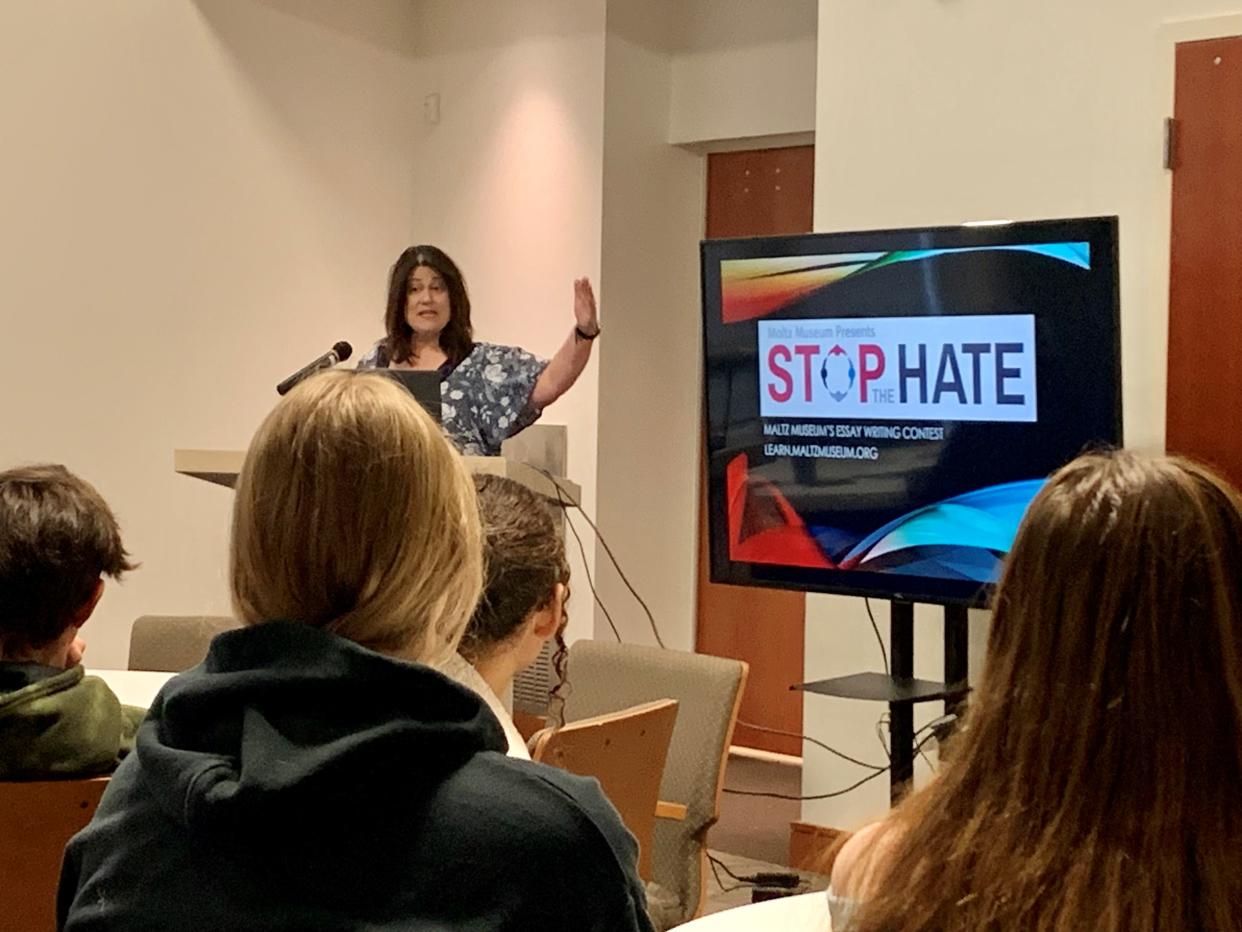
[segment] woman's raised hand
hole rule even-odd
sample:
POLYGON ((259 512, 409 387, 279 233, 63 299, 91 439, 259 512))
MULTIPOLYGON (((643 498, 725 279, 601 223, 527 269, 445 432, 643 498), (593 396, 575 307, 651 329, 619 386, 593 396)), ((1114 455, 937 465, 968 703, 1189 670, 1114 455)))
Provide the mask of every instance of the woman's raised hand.
POLYGON ((597 334, 600 328, 595 296, 589 279, 584 277, 574 280, 574 312, 577 329, 585 336, 592 337, 597 334))

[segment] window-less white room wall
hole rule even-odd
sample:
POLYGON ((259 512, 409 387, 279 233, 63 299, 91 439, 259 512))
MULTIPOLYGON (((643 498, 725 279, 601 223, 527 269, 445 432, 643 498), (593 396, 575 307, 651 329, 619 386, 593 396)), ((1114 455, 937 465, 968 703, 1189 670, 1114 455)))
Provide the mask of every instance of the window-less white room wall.
MULTIPOLYGON (((242 448, 274 400, 274 382, 343 337, 360 353, 380 336, 387 270, 401 248, 415 241, 438 242, 460 261, 470 281, 479 336, 552 354, 571 326, 571 278, 589 273, 615 306, 603 301, 601 354, 612 343, 618 374, 657 365, 676 435, 611 433, 601 444, 653 464, 671 456, 678 465, 645 488, 614 471, 613 501, 649 519, 609 536, 625 562, 677 552, 638 582, 675 630, 671 643, 692 643, 698 374, 696 259, 702 207, 700 158, 669 147, 678 57, 715 56, 736 80, 755 43, 807 42, 809 0, 780 0, 761 35, 743 3, 724 19, 715 0, 696 0, 660 11, 665 38, 614 46, 618 88, 610 102, 617 126, 641 126, 641 137, 613 136, 610 249, 619 260, 603 282, 605 1, 601 0, 183 0, 161 3, 120 0, 18 0, 0 7, 0 45, 11 79, 0 92, 9 143, 0 154, 6 272, 0 279, 0 313, 15 353, 3 371, 5 464, 60 460, 97 484, 121 517, 127 543, 143 567, 106 595, 87 633, 94 666, 123 665, 131 619, 141 613, 228 612, 225 572, 230 493, 172 473, 170 452, 177 447, 242 448), (646 322, 633 343, 622 320, 632 312, 651 315, 635 253, 644 238, 661 245, 680 277, 662 279, 679 315, 662 345, 682 363, 667 366, 651 356, 646 322), (679 177, 676 224, 654 185, 642 185, 629 156, 679 177), (645 73, 646 47, 660 47, 660 78, 645 73), (425 121, 424 100, 439 94, 439 123, 425 121), (675 535, 662 536, 667 507, 677 514, 675 535), (660 104, 631 98, 659 86, 660 104)), ((678 113, 701 128, 678 138, 800 131, 805 120, 760 121, 770 108, 753 95, 694 96, 687 83, 678 113)), ((571 430, 570 472, 594 509, 599 389, 597 362, 544 419, 571 430)), ((814 76, 774 69, 752 77, 773 96, 804 95, 814 76)), ((570 636, 593 630, 584 586, 578 585, 570 636)), ((628 430, 637 407, 605 423, 628 430)))
MULTIPOLYGON (((1100 214, 1120 214, 1121 242, 1123 385, 1127 443, 1140 449, 1163 447, 1167 298, 1169 184, 1161 165, 1161 117, 1171 109, 1159 28, 1163 21, 1239 11, 1238 4, 1201 0, 1047 0, 1037 4, 978 0, 948 3, 820 0, 817 126, 834 140, 817 151, 815 228, 825 231, 952 223, 975 219, 1025 219, 1100 214)), ((806 638, 807 676, 818 678, 878 667, 878 652, 860 599, 809 598, 806 638)), ((808 696, 804 707, 807 732, 844 750, 875 759, 879 752, 874 732, 878 706, 808 696)), ((804 805, 806 820, 846 829, 883 813, 888 787, 879 779, 847 797, 804 805)), ((805 794, 820 793, 849 784, 859 775, 846 764, 808 753, 803 776, 805 794)), ((940 627, 931 610, 916 619, 916 676, 940 677, 940 627)), ((984 621, 976 617, 973 650, 979 655, 984 621)))
POLYGON ((242 448, 275 400, 275 382, 344 337, 361 349, 379 335, 387 268, 408 237, 417 184, 409 168, 420 104, 412 99, 414 20, 406 0, 183 0, 13 0, 0 5, 0 54, 7 79, 0 88, 6 142, 0 149, 0 255, 0 315, 9 358, 0 370, 0 464, 61 461, 97 485, 119 514, 127 546, 142 565, 122 586, 110 586, 86 631, 89 665, 124 667, 131 619, 141 613, 227 613, 226 551, 231 492, 172 473, 174 447, 242 448))
MULTIPOLYGON (((419 67, 417 82, 408 88, 412 104, 420 109, 427 95, 438 95, 439 123, 429 123, 420 116, 407 164, 414 188, 411 241, 438 244, 459 263, 469 285, 476 339, 521 346, 546 358, 555 352, 574 327, 572 281, 586 274, 600 287, 605 0, 524 0, 520 3, 498 3, 493 0, 416 0, 419 67)), ((599 364, 594 359, 573 389, 545 413, 541 423, 566 424, 569 436, 568 476, 583 487, 583 506, 594 515, 599 364)), ((569 613, 568 640, 591 636, 593 613, 583 565, 570 539, 575 595, 569 613)), ((608 306, 601 301, 602 343, 611 338, 608 306)), ((594 556, 587 537, 587 559, 594 556)))
MULTIPOLYGON (((593 363, 577 386, 543 417, 570 426, 570 476, 584 487, 584 502, 653 612, 670 646, 693 646, 696 557, 700 338, 697 257, 704 207, 703 158, 669 143, 804 132, 813 116, 814 62, 803 50, 815 41, 815 0, 779 0, 770 4, 692 0, 671 5, 660 0, 542 0, 416 0, 419 71, 413 104, 420 108, 426 95, 439 94, 439 123, 419 122, 411 156, 415 180, 414 239, 438 243, 459 261, 469 281, 479 337, 520 344, 543 354, 552 353, 570 326, 569 282, 575 274, 592 274, 598 283, 603 331, 593 363), (730 80, 707 92, 699 77, 705 59, 730 80), (802 55, 772 54, 771 49, 803 49, 802 55)), ((603 599, 628 640, 651 641, 645 618, 579 520, 603 599)), ((613 636, 597 610, 592 631, 585 573, 570 539, 575 580, 569 637, 613 636)))
MULTIPOLYGON (((804 133, 813 117, 814 57, 773 55, 772 49, 815 45, 815 0, 777 0, 763 5, 725 0, 609 0, 605 85, 603 283, 605 334, 602 338, 599 429, 599 517, 602 530, 638 592, 646 599, 668 647, 694 648, 698 546, 698 489, 701 449, 701 319, 698 254, 705 212, 705 159, 699 151, 721 140, 804 133), (703 80, 708 70, 717 75, 715 86, 703 80)), ((596 558, 601 596, 626 641, 654 643, 647 619, 600 550, 596 558)), ((613 638, 602 612, 596 615, 595 636, 613 638)))
POLYGON ((755 137, 810 133, 815 130, 815 76, 817 57, 817 0, 687 0, 670 5, 673 11, 672 93, 670 103, 670 141, 682 144, 696 144, 712 140, 741 140, 755 137))
MULTIPOLYGON (((660 0, 609 0, 606 56, 603 232, 602 247, 606 333, 601 346, 599 466, 599 524, 622 566, 650 606, 664 641, 673 648, 693 649, 698 507, 697 483, 700 404, 698 393, 699 347, 697 244, 702 232, 703 204, 702 157, 667 143, 673 56, 667 45, 672 29, 671 8, 660 0)), ((626 642, 655 643, 647 619, 601 551, 597 555, 600 597, 626 642)), ((595 636, 613 638, 603 614, 597 613, 595 636)))

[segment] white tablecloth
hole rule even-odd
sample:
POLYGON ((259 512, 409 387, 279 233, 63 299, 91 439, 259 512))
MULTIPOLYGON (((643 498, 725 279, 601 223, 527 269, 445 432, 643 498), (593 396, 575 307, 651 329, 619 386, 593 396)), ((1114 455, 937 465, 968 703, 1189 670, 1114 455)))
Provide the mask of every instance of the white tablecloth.
POLYGON ((148 708, 161 687, 176 674, 163 672, 96 669, 87 665, 86 673, 103 679, 123 704, 144 708, 148 708))
POLYGON ((823 891, 777 899, 735 908, 712 914, 678 927, 676 932, 763 932, 770 929, 779 932, 830 932, 827 897, 823 891))

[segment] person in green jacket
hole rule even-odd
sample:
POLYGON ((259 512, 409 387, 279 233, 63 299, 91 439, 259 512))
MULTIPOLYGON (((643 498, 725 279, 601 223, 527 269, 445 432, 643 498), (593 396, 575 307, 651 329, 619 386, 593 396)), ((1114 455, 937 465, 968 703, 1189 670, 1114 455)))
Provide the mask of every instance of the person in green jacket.
POLYGON ((109 773, 130 748, 145 710, 123 706, 103 681, 86 675, 81 662, 84 645, 78 635, 102 596, 105 575, 116 580, 134 568, 123 546, 114 514, 95 488, 60 465, 37 465, 0 472, 0 780, 55 778, 109 773))

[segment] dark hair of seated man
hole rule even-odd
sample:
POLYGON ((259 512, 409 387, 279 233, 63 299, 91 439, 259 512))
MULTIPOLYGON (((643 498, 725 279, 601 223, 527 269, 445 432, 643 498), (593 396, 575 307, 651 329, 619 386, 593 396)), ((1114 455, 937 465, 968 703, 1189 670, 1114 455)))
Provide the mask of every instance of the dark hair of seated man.
POLYGON ((25 779, 97 773, 111 770, 131 745, 141 710, 124 708, 101 680, 85 676, 81 663, 83 644, 78 635, 103 595, 104 575, 118 580, 134 566, 124 548, 115 516, 95 488, 60 465, 35 465, 0 472, 0 779, 25 779))

